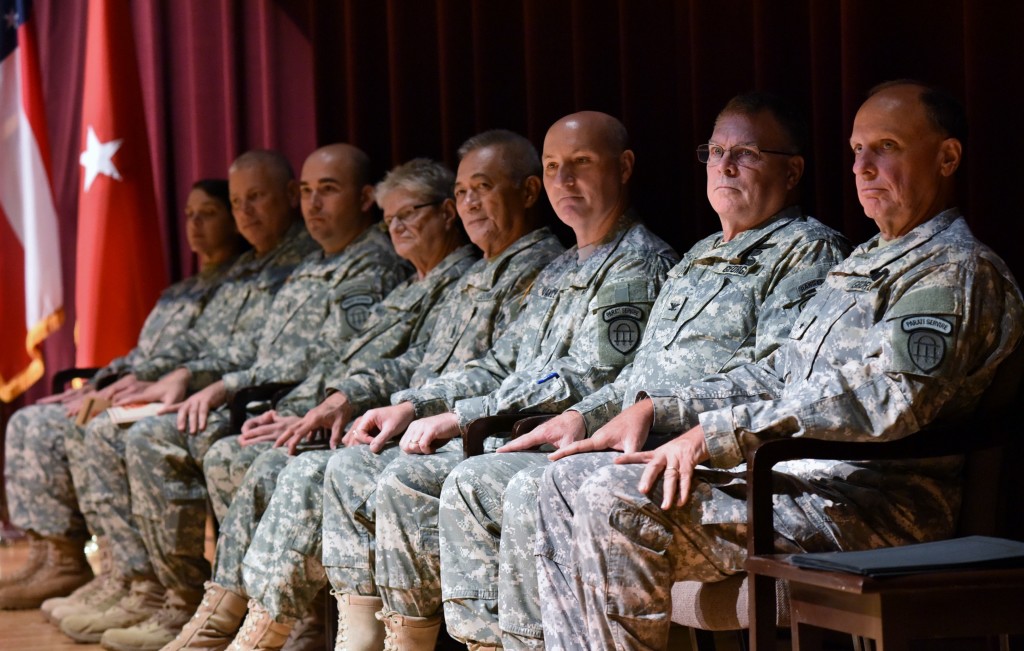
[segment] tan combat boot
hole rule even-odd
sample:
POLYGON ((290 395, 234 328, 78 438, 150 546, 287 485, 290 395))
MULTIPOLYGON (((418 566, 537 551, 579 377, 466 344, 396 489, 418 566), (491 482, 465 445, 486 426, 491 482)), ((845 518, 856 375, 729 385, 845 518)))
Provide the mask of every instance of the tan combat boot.
POLYGON ((28 544, 28 556, 25 562, 14 572, 0 577, 0 589, 15 585, 19 585, 23 583, 43 566, 46 560, 46 553, 47 549, 43 538, 33 533, 29 532, 26 536, 28 544))
POLYGON ((93 579, 67 597, 54 597, 43 602, 39 609, 48 620, 55 623, 60 620, 53 617, 53 611, 57 608, 91 600, 93 595, 102 590, 110 575, 114 562, 105 544, 105 538, 100 538, 97 545, 96 555, 99 561, 99 573, 91 578, 93 579))
POLYGON ((223 651, 231 642, 239 628, 247 610, 247 600, 239 594, 228 590, 213 581, 205 583, 206 591, 197 610, 175 639, 163 647, 162 651, 190 651, 194 650, 223 651))
POLYGON ((44 560, 34 573, 23 579, 21 583, 9 585, 0 589, 0 609, 30 609, 37 608, 48 598, 67 595, 88 582, 94 576, 84 553, 84 540, 58 537, 42 537, 32 543, 43 546, 44 560))
POLYGON ((375 616, 385 624, 384 651, 434 651, 443 619, 441 615, 430 617, 418 617, 406 616, 393 611, 387 613, 379 612, 375 616))
POLYGON ((92 610, 104 610, 118 601, 128 591, 128 582, 122 578, 115 578, 112 573, 113 560, 109 550, 109 542, 104 536, 98 540, 96 555, 99 561, 100 571, 92 580, 65 597, 56 597, 45 600, 39 609, 47 620, 58 626, 61 619, 70 614, 92 610))
POLYGON ((248 613, 239 631, 227 651, 278 651, 284 646, 296 621, 293 617, 282 617, 285 621, 277 622, 263 606, 255 600, 250 600, 248 606, 248 613))
POLYGON ((144 621, 161 609, 165 600, 165 589, 158 583, 149 579, 137 579, 132 581, 129 592, 113 606, 101 612, 92 611, 68 616, 61 620, 60 627, 62 631, 77 642, 88 643, 98 643, 107 630, 119 628, 127 628, 144 621))
POLYGON ((84 594, 77 592, 71 595, 74 599, 68 598, 51 609, 48 615, 49 621, 59 627, 62 620, 71 615, 100 613, 115 605, 129 594, 130 582, 126 579, 108 572, 99 576, 80 590, 95 584, 97 589, 84 594))
POLYGON ((384 650, 385 628, 384 623, 375 616, 384 607, 380 597, 343 594, 332 590, 338 601, 338 625, 334 651, 380 651, 384 650))
POLYGON ((157 651, 172 642, 190 620, 200 601, 200 595, 197 591, 183 592, 168 590, 163 606, 142 622, 128 627, 107 629, 102 635, 100 643, 103 647, 112 651, 157 651))

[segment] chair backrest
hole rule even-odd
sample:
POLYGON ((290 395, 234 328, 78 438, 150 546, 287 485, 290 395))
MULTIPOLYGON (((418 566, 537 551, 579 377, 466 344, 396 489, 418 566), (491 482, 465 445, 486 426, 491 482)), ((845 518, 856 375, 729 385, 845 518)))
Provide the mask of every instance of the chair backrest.
MULTIPOLYGON (((1000 419, 992 418, 986 419, 986 426, 1000 429, 993 435, 1002 445, 970 452, 965 460, 962 504, 957 526, 958 535, 985 535, 1024 539, 1024 527, 1020 522, 1019 506, 1024 499, 1024 481, 1020 477, 1017 461, 1024 450, 1021 437, 1015 435, 1020 426, 1018 420, 1008 416, 1000 419)), ((1019 343, 1016 349, 998 368, 991 384, 984 394, 977 410, 977 414, 1005 413, 1024 403, 1024 343, 1019 343)))

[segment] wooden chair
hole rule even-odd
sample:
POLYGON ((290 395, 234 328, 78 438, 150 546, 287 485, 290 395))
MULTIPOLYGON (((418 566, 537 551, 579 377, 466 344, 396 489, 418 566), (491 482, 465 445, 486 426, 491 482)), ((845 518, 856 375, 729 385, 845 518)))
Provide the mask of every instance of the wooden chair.
MULTIPOLYGON (((914 435, 896 441, 872 443, 851 443, 798 438, 767 441, 748 454, 748 554, 770 554, 775 550, 772 503, 772 468, 781 461, 800 459, 912 459, 966 454, 963 503, 957 534, 999 534, 1000 510, 992 506, 1006 502, 999 485, 1003 446, 1009 441, 1012 419, 1008 411, 1021 397, 1021 376, 1024 371, 1024 345, 1020 347, 1003 363, 974 415, 931 426, 914 435)), ((742 574, 714 583, 684 581, 674 584, 672 622, 689 628, 692 647, 701 651, 714 649, 714 631, 738 631, 740 647, 746 648, 747 638, 743 630, 748 628, 755 649, 774 649, 778 626, 789 625, 788 587, 785 582, 742 574)), ((484 438, 502 433, 516 438, 553 416, 531 412, 487 417, 472 422, 463 436, 466 458, 483 453, 484 438)))
MULTIPOLYGON (((1020 345, 999 369, 974 414, 929 426, 917 433, 894 441, 861 443, 830 441, 801 438, 768 441, 755 448, 748 457, 748 552, 751 557, 773 553, 772 471, 777 462, 798 459, 839 459, 880 460, 919 459, 956 455, 965 456, 962 506, 956 535, 983 534, 997 536, 1011 497, 1000 490, 1003 461, 1002 448, 1011 443, 1016 430, 1016 408, 1024 397, 1021 379, 1024 368, 1024 346, 1020 345)), ((771 577, 755 575, 748 580, 749 590, 750 635, 754 651, 774 649, 776 644, 777 582, 771 577)))

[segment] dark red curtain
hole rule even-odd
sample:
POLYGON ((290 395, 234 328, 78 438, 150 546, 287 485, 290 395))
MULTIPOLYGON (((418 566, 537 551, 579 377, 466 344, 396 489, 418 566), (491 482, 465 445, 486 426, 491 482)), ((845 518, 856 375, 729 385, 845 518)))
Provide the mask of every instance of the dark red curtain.
MULTIPOLYGON (((704 174, 692 151, 709 136, 714 115, 732 94, 753 88, 772 89, 802 101, 813 121, 814 148, 805 185, 806 205, 823 220, 860 242, 876 231, 856 202, 847 140, 856 109, 868 88, 885 79, 911 77, 942 85, 964 99, 972 125, 961 180, 963 205, 977 234, 1003 255, 1021 278, 1024 226, 1013 216, 1024 165, 1013 156, 1024 149, 1021 127, 1011 124, 1023 114, 1024 4, 939 0, 729 0, 164 0, 133 0, 132 7, 165 240, 173 278, 193 271, 178 215, 189 184, 198 177, 223 176, 230 159, 249 147, 281 148, 297 167, 314 146, 344 139, 366 149, 381 171, 412 156, 427 155, 453 163, 455 149, 469 134, 502 126, 525 133, 539 146, 548 125, 563 114, 587 107, 619 115, 629 128, 638 157, 633 200, 650 225, 680 250, 718 227, 704 195, 704 174)), ((75 217, 85 0, 35 0, 58 205, 62 221, 66 296, 73 296, 75 217)), ((49 372, 71 363, 73 306, 69 305, 69 323, 46 347, 49 372)), ((30 395, 46 393, 41 382, 30 395)))

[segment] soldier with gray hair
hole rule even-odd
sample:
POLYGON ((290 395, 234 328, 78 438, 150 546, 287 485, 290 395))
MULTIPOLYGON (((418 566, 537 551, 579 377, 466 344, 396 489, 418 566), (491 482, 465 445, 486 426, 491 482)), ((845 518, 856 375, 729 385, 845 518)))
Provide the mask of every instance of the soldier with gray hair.
MULTIPOLYGON (((426 315, 408 350, 399 356, 355 354, 347 365, 333 369, 327 385, 328 397, 299 420, 297 416, 277 443, 294 448, 314 427, 330 427, 333 447, 341 443, 346 423, 369 407, 386 404, 391 392, 417 385, 482 354, 516 317, 524 295, 539 271, 563 250, 554 235, 540 225, 533 207, 540 197, 539 158, 525 137, 499 129, 469 140, 477 146, 462 148, 460 169, 454 185, 455 206, 473 242, 484 251, 484 259, 476 262, 426 315)), ((291 459, 280 451, 262 454, 246 475, 223 525, 211 598, 222 607, 201 611, 173 649, 196 647, 233 627, 223 625, 232 604, 244 611, 244 596, 252 597, 253 602, 245 627, 272 621, 261 648, 266 648, 272 632, 280 639, 327 581, 321 561, 322 473, 334 451, 311 451, 291 459), (261 503, 272 490, 273 494, 264 514, 261 503)), ((359 630, 367 628, 359 615, 368 614, 371 622, 378 623, 358 599, 340 602, 339 644, 354 644, 359 630)), ((420 194, 380 195, 386 216, 399 215, 425 200, 420 194)), ((390 450, 377 455, 364 446, 343 448, 338 454, 357 453, 369 469, 394 455, 390 450)), ((349 478, 354 491, 363 490, 360 474, 349 478)), ((391 219, 397 229, 405 220, 391 219)), ((357 443, 346 437, 345 445, 357 443)))
POLYGON ((358 596, 367 609, 380 609, 386 632, 385 648, 432 649, 442 624, 438 542, 435 533, 441 482, 463 457, 461 441, 453 438, 472 420, 485 415, 526 410, 560 411, 613 378, 632 358, 665 275, 677 257, 672 249, 643 226, 629 207, 628 183, 635 163, 621 122, 606 114, 587 111, 560 118, 547 132, 542 155, 544 186, 557 216, 574 231, 578 244, 547 266, 537 277, 518 319, 486 354, 419 387, 392 395, 392 407, 368 412, 352 430, 376 451, 401 434, 401 451, 383 470, 371 490, 352 492, 347 482, 359 469, 357 456, 339 455, 332 459, 325 479, 324 516, 325 564, 334 589, 351 602, 358 596), (328 548, 339 550, 328 560, 328 548))
POLYGON ((383 231, 373 223, 371 187, 361 183, 367 164, 365 154, 348 144, 321 147, 306 159, 300 184, 289 178, 265 156, 235 163, 228 178, 237 219, 273 247, 271 234, 279 238, 294 201, 300 202, 306 229, 319 246, 293 270, 276 293, 256 286, 245 296, 231 331, 214 333, 193 356, 167 357, 161 360, 174 368, 154 388, 169 391, 180 382, 179 395, 192 394, 181 403, 167 405, 158 416, 144 418, 124 430, 102 416, 88 431, 90 489, 96 493, 130 489, 131 533, 141 539, 152 574, 132 574, 132 594, 112 609, 65 617, 61 629, 76 639, 91 641, 99 636, 104 645, 123 651, 158 649, 173 638, 199 601, 210 570, 204 556, 206 497, 201 461, 214 441, 230 433, 226 403, 240 388, 275 381, 296 381, 305 375, 318 354, 317 337, 351 339, 361 333, 365 312, 408 274, 383 231))
MULTIPOLYGON (((881 232, 832 269, 797 319, 785 342, 764 360, 707 377, 675 390, 652 389, 638 395, 637 413, 653 413, 653 432, 683 432, 652 450, 640 451, 650 427, 605 427, 551 456, 567 457, 547 468, 541 484, 536 546, 545 641, 553 649, 655 649, 667 646, 673 582, 683 580, 715 582, 742 571, 746 548, 745 453, 765 439, 797 436, 850 441, 891 440, 912 434, 933 421, 970 413, 1001 363, 1020 342, 1024 310, 1020 290, 1002 260, 974 238, 953 202, 953 178, 962 158, 963 111, 948 95, 914 82, 898 82, 878 88, 857 111, 850 140, 859 201, 881 232)), ((953 533, 959 501, 961 459, 949 458, 896 462, 798 461, 778 465, 773 479, 777 550, 784 552, 869 549, 946 538, 953 533)))
POLYGON ((461 463, 445 481, 440 506, 441 571, 446 623, 451 634, 474 648, 544 648, 533 554, 533 520, 537 498, 537 481, 548 462, 545 455, 523 451, 544 444, 561 447, 597 431, 634 402, 637 392, 646 388, 683 386, 704 376, 763 359, 782 344, 801 307, 831 267, 848 253, 848 245, 840 235, 802 212, 797 201, 807 145, 806 126, 794 105, 769 93, 748 93, 731 99, 717 116, 709 144, 698 147, 698 159, 707 166, 707 197, 719 216, 723 230, 698 242, 671 271, 652 310, 652 316, 635 358, 613 382, 584 398, 562 414, 497 450, 503 454, 479 456, 461 463))

